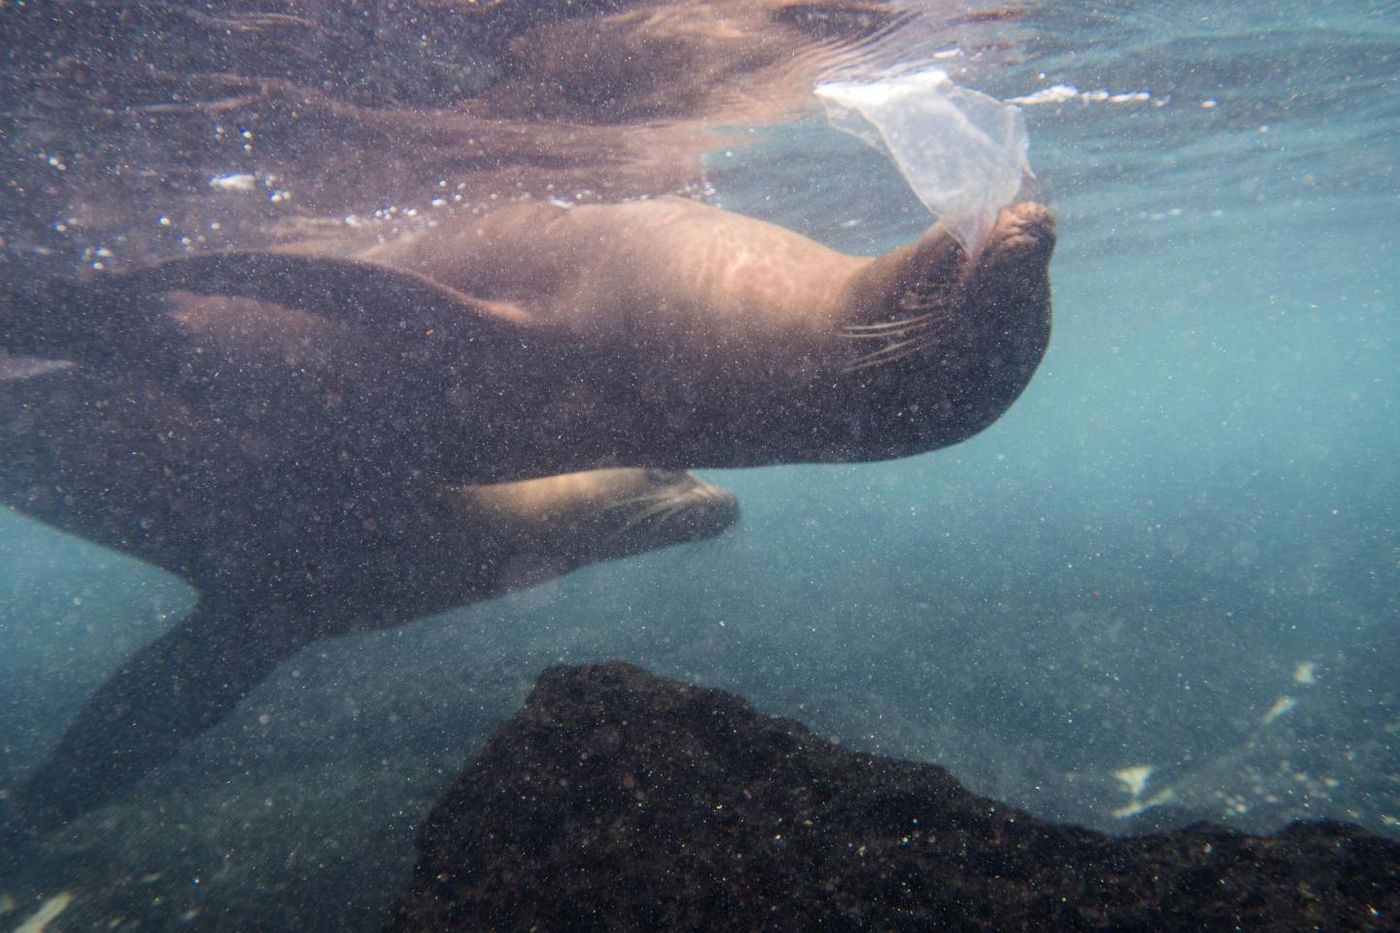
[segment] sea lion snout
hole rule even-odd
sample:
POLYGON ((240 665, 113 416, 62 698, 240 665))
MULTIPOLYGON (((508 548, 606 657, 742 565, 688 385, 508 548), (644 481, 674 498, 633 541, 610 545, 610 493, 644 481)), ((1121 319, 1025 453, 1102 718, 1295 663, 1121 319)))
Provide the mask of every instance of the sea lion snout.
POLYGON ((845 416, 846 433, 838 441, 853 459, 904 456, 964 441, 996 421, 1024 390, 1048 348, 1051 315, 1048 269, 1055 242, 1054 216, 1046 206, 1028 201, 1003 209, 980 252, 970 257, 942 224, 936 224, 916 243, 873 260, 854 280, 853 305, 864 318, 843 330, 851 351, 844 370, 847 389, 832 402, 831 410, 845 416))
POLYGON ((740 516, 740 509, 737 497, 728 491, 694 476, 688 476, 691 486, 678 494, 684 505, 677 513, 678 532, 688 541, 697 541, 716 536, 736 524, 740 516))
POLYGON ((963 302, 954 331, 955 364, 942 357, 951 377, 943 387, 961 416, 952 420, 961 427, 963 438, 972 436, 998 419, 1024 391, 1048 349, 1051 326, 1051 298, 1049 266, 1055 243, 1054 216, 1046 206, 1028 201, 1002 210, 963 290, 963 302))
POLYGON ((630 515, 614 512, 612 517, 621 519, 614 542, 630 535, 639 535, 653 547, 660 541, 668 545, 700 541, 719 535, 736 523, 740 514, 738 500, 732 493, 687 472, 662 469, 642 470, 649 488, 638 494, 631 504, 633 511, 630 515))
POLYGON ((1043 204, 1022 203, 1003 210, 978 260, 967 287, 967 300, 972 311, 990 324, 992 329, 981 337, 992 345, 1009 344, 1016 348, 1016 355, 1033 370, 1048 347, 1051 310, 1049 279, 1049 266, 1056 240, 1053 214, 1043 204))
POLYGON ((1002 209, 977 264, 977 271, 996 270, 997 274, 1003 274, 1007 265, 1015 264, 1031 274, 1044 274, 1051 258, 1056 240, 1054 215, 1048 207, 1036 202, 1024 202, 1002 209))

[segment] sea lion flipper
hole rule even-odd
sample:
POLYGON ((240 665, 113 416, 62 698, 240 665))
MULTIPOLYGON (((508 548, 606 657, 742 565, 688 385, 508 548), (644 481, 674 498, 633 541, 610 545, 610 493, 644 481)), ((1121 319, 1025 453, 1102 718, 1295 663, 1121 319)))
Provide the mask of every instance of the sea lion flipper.
POLYGON ((35 287, 7 290, 0 299, 0 348, 10 353, 102 363, 147 352, 166 323, 161 295, 178 289, 208 296, 219 295, 257 299, 313 313, 388 339, 486 342, 513 337, 532 320, 523 307, 509 302, 481 299, 413 273, 366 261, 271 251, 233 251, 173 258, 126 272, 100 274, 84 281, 56 279, 35 287))
POLYGON ((529 317, 515 304, 480 299, 417 274, 368 261, 273 251, 231 251, 175 258, 113 277, 123 287, 147 293, 182 289, 203 295, 224 295, 257 299, 306 311, 392 337, 463 333, 472 339, 495 333, 504 327, 524 324, 529 317))
POLYGON ((136 653, 101 685, 70 724, 49 756, 29 775, 10 797, 18 818, 34 832, 46 832, 113 798, 176 754, 185 741, 213 725, 305 642, 285 613, 270 607, 251 607, 233 600, 202 598, 178 626, 136 653))

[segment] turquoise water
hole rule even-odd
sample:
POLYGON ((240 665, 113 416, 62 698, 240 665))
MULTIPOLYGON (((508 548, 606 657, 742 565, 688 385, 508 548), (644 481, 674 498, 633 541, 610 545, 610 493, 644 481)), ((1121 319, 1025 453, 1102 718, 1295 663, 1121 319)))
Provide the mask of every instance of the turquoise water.
MULTIPOLYGON (((524 593, 388 632, 321 643, 286 664, 227 720, 140 787, 137 799, 108 808, 0 868, 0 891, 24 907, 42 894, 73 890, 90 918, 127 916, 208 926, 370 927, 406 875, 415 823, 547 664, 617 658, 744 695, 763 711, 796 718, 852 747, 942 763, 971 788, 1045 815, 1122 833, 1204 817, 1263 832, 1298 818, 1340 817, 1395 836, 1400 830, 1400 281, 1400 4, 1352 2, 1314 4, 1099 3, 1033 12, 1026 60, 976 75, 975 86, 1007 98, 1068 84, 1090 98, 1026 106, 1033 165, 1059 216, 1053 348, 1024 398, 991 429, 961 446, 901 462, 707 473, 742 499, 742 524, 720 540, 588 569, 524 593), (1151 767, 1137 794, 1114 772, 1151 767), (1149 96, 1122 104, 1093 98, 1096 90, 1149 96), (135 881, 110 888, 116 863, 135 881)), ((172 578, 5 513, 0 520, 0 787, 37 760, 87 694, 136 646, 178 621, 191 595, 172 578)), ((852 252, 876 253, 918 235, 928 218, 887 162, 813 119, 709 160, 709 180, 723 206, 774 220, 852 252)))

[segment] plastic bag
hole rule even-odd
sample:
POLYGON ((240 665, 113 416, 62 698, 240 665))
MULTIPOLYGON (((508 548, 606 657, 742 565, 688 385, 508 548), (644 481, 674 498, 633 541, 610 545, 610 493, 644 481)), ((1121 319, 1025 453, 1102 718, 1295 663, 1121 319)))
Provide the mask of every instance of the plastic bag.
POLYGON ((922 202, 945 224, 970 256, 980 251, 1000 208, 1012 204, 1026 177, 1033 177, 1027 160, 1028 138, 1020 108, 978 92, 956 86, 942 70, 933 69, 866 80, 827 80, 815 87, 833 126, 854 135, 889 156, 922 202))

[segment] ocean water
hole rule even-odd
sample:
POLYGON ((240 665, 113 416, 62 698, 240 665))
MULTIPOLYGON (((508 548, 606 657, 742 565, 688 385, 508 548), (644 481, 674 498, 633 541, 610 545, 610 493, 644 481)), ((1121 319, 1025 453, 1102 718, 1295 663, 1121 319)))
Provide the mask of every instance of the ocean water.
MULTIPOLYGON (((593 567, 528 591, 393 630, 317 643, 283 666, 230 716, 121 801, 0 859, 0 922, 16 922, 48 897, 70 891, 73 929, 116 920, 158 927, 372 929, 408 875, 415 824, 547 665, 622 658, 663 674, 740 692, 762 711, 795 718, 852 748, 941 763, 972 789, 1057 820, 1126 833, 1203 818, 1265 832, 1297 819, 1338 818, 1400 836, 1400 223, 1400 4, 1378 2, 1149 4, 1123 1, 1038 6, 1023 18, 1020 54, 969 76, 976 88, 1025 103, 1033 167, 1058 216, 1052 349, 1024 397, 988 431, 957 447, 890 463, 706 472, 743 502, 741 525, 717 540, 593 567)), ((128 652, 176 623, 193 597, 176 579, 8 512, 0 516, 0 787, 16 780, 45 753, 86 697, 128 652)), ((888 162, 813 116, 706 156, 706 180, 718 204, 784 224, 850 252, 877 253, 917 236, 929 218, 888 162)))

